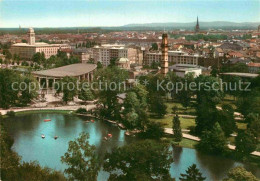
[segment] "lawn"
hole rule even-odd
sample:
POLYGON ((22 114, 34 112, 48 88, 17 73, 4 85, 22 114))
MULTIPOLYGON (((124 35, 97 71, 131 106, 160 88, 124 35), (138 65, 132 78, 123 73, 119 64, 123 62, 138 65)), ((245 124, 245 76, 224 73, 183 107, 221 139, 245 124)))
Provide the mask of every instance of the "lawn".
POLYGON ((194 146, 198 144, 198 142, 193 140, 192 140, 184 138, 183 138, 181 142, 177 143, 179 142, 174 142, 174 139, 170 137, 169 137, 166 139, 173 143, 179 146, 183 147, 190 148, 194 149, 196 147, 194 146))
MULTIPOLYGON (((160 119, 158 118, 150 118, 150 120, 163 123, 165 128, 172 128, 172 124, 173 116, 166 115, 165 117, 160 119)), ((181 124, 181 128, 183 129, 187 129, 191 126, 195 126, 195 120, 194 118, 190 119, 191 118, 180 118, 181 124)))
POLYGON ((171 114, 173 113, 172 109, 175 105, 178 109, 177 112, 179 114, 189 114, 194 115, 195 113, 195 109, 193 108, 188 107, 187 109, 183 107, 180 103, 174 102, 168 103, 170 102, 166 103, 167 109, 167 114, 171 114))

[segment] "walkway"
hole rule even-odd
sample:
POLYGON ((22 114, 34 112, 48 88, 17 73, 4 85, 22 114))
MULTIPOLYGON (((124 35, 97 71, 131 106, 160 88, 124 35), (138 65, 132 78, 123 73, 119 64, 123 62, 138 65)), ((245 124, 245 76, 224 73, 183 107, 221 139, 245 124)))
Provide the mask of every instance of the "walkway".
MULTIPOLYGON (((196 141, 200 141, 200 138, 186 133, 182 133, 183 137, 188 139, 196 141)), ((173 129, 171 128, 165 128, 165 133, 173 135, 173 129)), ((251 153, 252 155, 256 156, 260 156, 260 152, 256 151, 255 151, 251 153)), ((235 146, 230 144, 228 144, 228 148, 232 150, 235 150, 235 146)))

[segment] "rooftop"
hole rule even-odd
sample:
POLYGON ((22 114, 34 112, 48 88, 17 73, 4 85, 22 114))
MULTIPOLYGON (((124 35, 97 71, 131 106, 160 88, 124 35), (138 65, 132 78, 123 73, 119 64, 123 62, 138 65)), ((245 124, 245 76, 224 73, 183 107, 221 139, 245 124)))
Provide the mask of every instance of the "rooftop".
POLYGON ((229 72, 225 73, 220 73, 223 75, 227 75, 236 76, 243 77, 254 78, 260 75, 258 74, 247 73, 233 72, 229 72))
POLYGON ((13 46, 17 46, 22 47, 20 46, 25 47, 47 47, 45 46, 51 47, 55 47, 65 45, 67 44, 49 44, 42 42, 35 42, 35 44, 31 45, 27 43, 18 43, 11 45, 13 46))
POLYGON ((95 64, 85 64, 79 63, 77 64, 73 64, 61 67, 45 70, 37 71, 33 72, 34 75, 52 77, 58 77, 60 78, 68 76, 74 76, 72 77, 83 75, 92 71, 96 69, 97 65, 95 64))

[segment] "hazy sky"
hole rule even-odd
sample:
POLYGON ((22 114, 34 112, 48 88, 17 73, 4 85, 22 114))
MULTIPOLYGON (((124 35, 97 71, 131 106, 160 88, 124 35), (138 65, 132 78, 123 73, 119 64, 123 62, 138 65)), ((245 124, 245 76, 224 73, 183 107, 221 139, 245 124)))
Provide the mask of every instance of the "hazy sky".
POLYGON ((96 26, 119 26, 134 23, 170 22, 194 22, 198 14, 200 21, 222 21, 245 22, 260 22, 260 0, 175 0, 94 0, 13 0, 0 0, 0 27, 18 27, 19 23, 23 27, 47 27, 96 26))

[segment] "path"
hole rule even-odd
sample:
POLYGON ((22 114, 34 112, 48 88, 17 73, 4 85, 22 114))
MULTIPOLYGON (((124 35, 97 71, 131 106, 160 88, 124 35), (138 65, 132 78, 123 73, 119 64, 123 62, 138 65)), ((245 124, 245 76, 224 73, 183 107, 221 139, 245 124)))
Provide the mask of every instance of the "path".
MULTIPOLYGON (((200 141, 200 138, 186 133, 182 133, 183 137, 188 139, 196 141, 200 141)), ((168 134, 169 134, 173 135, 173 131, 172 128, 165 128, 164 132, 168 134)), ((256 151, 255 151, 251 153, 252 155, 256 156, 260 156, 260 152, 256 151)), ((235 146, 230 144, 228 144, 228 148, 232 150, 235 150, 235 146)))

